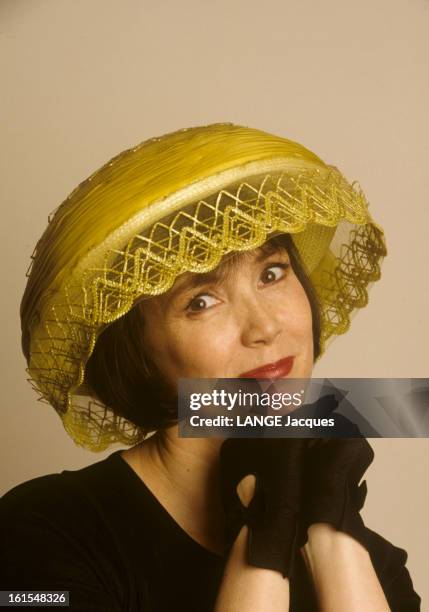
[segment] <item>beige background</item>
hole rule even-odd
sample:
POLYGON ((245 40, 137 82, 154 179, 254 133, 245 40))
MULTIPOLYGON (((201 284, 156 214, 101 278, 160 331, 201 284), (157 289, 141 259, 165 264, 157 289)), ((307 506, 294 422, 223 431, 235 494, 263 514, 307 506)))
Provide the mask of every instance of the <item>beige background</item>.
MULTIPOLYGON (((358 179, 368 196, 374 218, 385 227, 390 252, 384 263, 382 282, 374 286, 369 307, 355 317, 351 332, 335 341, 315 371, 315 376, 350 377, 427 377, 428 313, 427 261, 427 210, 429 0, 288 0, 149 1, 140 0, 0 0, 1 119, 2 263, 2 352, 1 493, 20 482, 42 474, 84 466, 111 452, 95 455, 73 445, 52 408, 39 402, 25 379, 25 362, 20 350, 19 304, 33 247, 46 225, 48 216, 81 180, 118 152, 146 138, 182 127, 229 120, 263 129, 297 140, 343 171, 350 180, 358 179)), ((373 440, 376 458, 368 473, 369 494, 364 514, 369 526, 409 552, 408 566, 426 612, 429 608, 427 519, 429 440, 373 440)))

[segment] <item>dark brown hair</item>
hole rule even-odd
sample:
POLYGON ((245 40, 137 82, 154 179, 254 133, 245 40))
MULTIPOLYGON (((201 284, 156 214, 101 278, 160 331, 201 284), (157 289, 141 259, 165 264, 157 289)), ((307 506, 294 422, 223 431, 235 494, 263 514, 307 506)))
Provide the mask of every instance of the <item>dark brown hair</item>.
MULTIPOLYGON (((144 318, 138 302, 127 314, 111 324, 102 332, 86 365, 85 374, 85 381, 95 396, 116 413, 148 432, 166 428, 177 422, 177 396, 173 397, 166 385, 161 373, 150 358, 143 343, 144 318)), ((281 234, 270 239, 260 247, 265 252, 270 253, 284 247, 287 251, 294 271, 305 291, 311 307, 314 351, 314 360, 320 355, 320 334, 321 328, 320 309, 316 293, 310 280, 305 271, 298 252, 289 234, 281 234)), ((219 265, 227 273, 240 253, 234 252, 226 255, 219 265)))

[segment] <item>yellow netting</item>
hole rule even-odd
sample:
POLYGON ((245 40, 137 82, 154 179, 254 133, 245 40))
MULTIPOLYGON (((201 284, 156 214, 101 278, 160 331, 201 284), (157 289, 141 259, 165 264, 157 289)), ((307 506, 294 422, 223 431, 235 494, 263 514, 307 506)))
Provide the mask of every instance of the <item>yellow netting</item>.
MULTIPOLYGON (((168 291, 179 274, 186 272, 206 272, 216 267, 224 254, 236 250, 254 249, 264 243, 273 232, 291 233, 316 289, 322 308, 322 353, 328 339, 349 329, 351 312, 368 304, 367 287, 380 277, 380 263, 386 252, 382 230, 371 220, 364 195, 357 184, 350 185, 334 167, 318 168, 310 164, 307 168, 254 175, 235 183, 148 224, 146 219, 137 217, 100 246, 92 251, 73 271, 69 280, 46 301, 43 312, 32 327, 29 368, 30 381, 42 400, 53 405, 62 419, 66 430, 78 444, 96 451, 103 450, 112 443, 135 444, 144 437, 142 431, 92 397, 84 382, 84 368, 99 335, 106 326, 129 311, 142 295, 155 295, 168 291)), ((168 199, 163 201, 163 210, 169 210, 168 199)))

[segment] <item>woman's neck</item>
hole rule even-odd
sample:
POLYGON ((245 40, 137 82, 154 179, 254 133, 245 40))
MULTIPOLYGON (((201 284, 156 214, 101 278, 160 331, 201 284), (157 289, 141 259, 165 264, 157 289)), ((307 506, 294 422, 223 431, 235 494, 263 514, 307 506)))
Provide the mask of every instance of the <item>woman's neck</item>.
POLYGON ((165 430, 158 432, 140 444, 121 453, 123 457, 174 519, 187 533, 199 543, 213 552, 222 554, 224 548, 223 531, 224 527, 220 491, 219 468, 219 450, 223 440, 219 438, 178 438, 178 425, 165 430))

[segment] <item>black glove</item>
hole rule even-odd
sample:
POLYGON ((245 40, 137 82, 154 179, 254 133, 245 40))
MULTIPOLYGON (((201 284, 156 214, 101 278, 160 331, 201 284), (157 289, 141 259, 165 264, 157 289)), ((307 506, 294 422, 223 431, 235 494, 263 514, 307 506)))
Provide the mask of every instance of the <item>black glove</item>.
POLYGON ((304 463, 304 485, 298 545, 300 547, 306 543, 308 537, 307 530, 311 524, 322 522, 330 523, 338 530, 348 534, 361 543, 364 547, 368 549, 367 530, 359 513, 364 504, 367 492, 366 480, 359 487, 359 483, 366 470, 373 460, 374 452, 365 438, 361 437, 351 438, 315 439, 309 440, 304 463))
POLYGON ((279 571, 285 578, 291 575, 297 548, 298 526, 298 516, 302 490, 302 464, 307 440, 298 438, 229 438, 222 444, 220 452, 220 469, 222 498, 226 522, 226 537, 228 554, 242 526, 246 524, 249 529, 247 549, 247 560, 250 565, 279 571), (236 490, 238 484, 248 473, 256 476, 255 493, 248 507, 242 504, 236 490))

